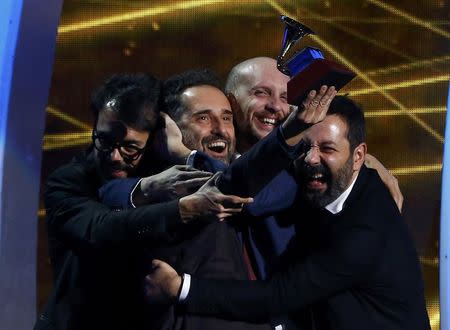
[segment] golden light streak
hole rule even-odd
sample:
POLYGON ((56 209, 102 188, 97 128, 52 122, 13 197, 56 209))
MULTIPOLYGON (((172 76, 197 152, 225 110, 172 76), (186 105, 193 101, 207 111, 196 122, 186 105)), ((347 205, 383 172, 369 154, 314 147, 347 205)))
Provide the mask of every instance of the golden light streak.
POLYGON ((423 174, 433 172, 441 172, 442 168, 442 163, 436 164, 412 166, 397 168, 389 169, 390 172, 395 176, 412 175, 419 174, 423 174))
POLYGON ((38 217, 44 217, 46 214, 46 210, 42 208, 43 209, 39 209, 38 212, 38 217))
MULTIPOLYGON (((365 111, 364 114, 365 118, 381 117, 390 116, 394 116, 405 115, 405 112, 402 110, 375 110, 371 111, 365 111)), ((439 106, 437 107, 433 107, 415 108, 411 108, 407 110, 409 113, 418 114, 429 114, 446 113, 447 110, 445 106, 439 106)))
POLYGON ((322 22, 325 22, 337 29, 342 31, 352 36, 364 41, 369 44, 373 45, 379 48, 387 51, 409 61, 413 61, 418 60, 415 58, 406 54, 406 53, 391 47, 387 44, 379 41, 375 39, 367 37, 367 36, 354 29, 349 28, 342 24, 327 20, 327 18, 311 11, 305 8, 301 10, 307 14, 308 20, 313 19, 317 19, 322 22))
POLYGON ((420 256, 419 259, 422 265, 430 266, 436 268, 439 266, 439 258, 437 257, 426 257, 420 256))
POLYGON ((450 55, 443 56, 424 60, 415 61, 411 63, 408 63, 395 66, 387 67, 366 72, 367 75, 373 76, 381 74, 387 74, 392 73, 399 72, 411 69, 421 68, 448 61, 450 60, 450 55))
POLYGON ((57 149, 62 149, 87 145, 88 144, 90 143, 90 139, 77 139, 79 140, 63 141, 51 143, 45 143, 43 146, 43 151, 49 151, 57 149))
POLYGON ((407 13, 384 2, 377 0, 369 0, 367 1, 393 14, 403 18, 414 24, 425 28, 436 33, 437 34, 446 38, 450 40, 450 33, 435 26, 429 22, 419 18, 407 13))
POLYGON ((54 142, 58 141, 77 139, 91 139, 92 134, 91 131, 87 131, 83 132, 68 132, 53 134, 46 134, 44 137, 44 141, 54 142))
POLYGON ((380 87, 384 90, 392 90, 401 88, 405 88, 415 86, 419 86, 436 83, 443 82, 448 82, 450 79, 450 75, 441 75, 439 76, 422 78, 418 79, 410 80, 394 83, 379 86, 371 88, 365 88, 346 92, 351 96, 355 96, 369 94, 380 91, 379 90, 380 87))
MULTIPOLYGON (((346 66, 353 71, 363 80, 379 93, 382 95, 393 104, 404 112, 409 117, 427 132, 440 142, 443 143, 445 138, 441 135, 430 126, 424 121, 415 115, 407 112, 406 107, 396 99, 384 90, 374 81, 357 67, 353 63, 343 56, 327 43, 316 35, 310 36, 323 48, 330 53, 337 59, 346 66)), ((285 10, 274 1, 272 0, 266 0, 269 4, 281 14, 286 14, 291 17, 296 17, 296 15, 288 14, 286 10, 285 10)))
POLYGON ((89 144, 91 141, 91 134, 90 130, 85 132, 71 132, 55 134, 45 134, 43 141, 43 150, 46 151, 57 149, 67 148, 77 146, 89 144))
POLYGON ((122 14, 109 16, 71 24, 63 25, 58 28, 58 34, 68 33, 92 28, 107 25, 129 21, 168 13, 173 11, 184 10, 227 2, 226 0, 193 0, 189 1, 184 1, 171 5, 164 5, 152 7, 150 8, 127 12, 122 14))
POLYGON ((49 105, 46 109, 47 112, 52 115, 63 120, 64 121, 82 129, 87 130, 91 130, 92 126, 82 122, 75 118, 57 109, 50 106, 49 105))
MULTIPOLYGON (((392 24, 401 25, 410 24, 410 22, 403 21, 399 21, 398 18, 386 17, 374 17, 370 18, 345 16, 336 16, 332 17, 325 17, 319 21, 323 22, 346 22, 364 24, 392 24)), ((442 20, 434 19, 427 21, 434 25, 450 25, 450 20, 442 20)), ((316 17, 312 17, 307 20, 320 20, 316 17)))
POLYGON ((434 330, 434 329, 438 330, 440 325, 440 314, 438 306, 439 306, 439 301, 437 298, 433 298, 433 299, 428 301, 427 304, 427 308, 429 316, 430 324, 431 328, 434 330), (433 307, 435 308, 430 308, 433 307))

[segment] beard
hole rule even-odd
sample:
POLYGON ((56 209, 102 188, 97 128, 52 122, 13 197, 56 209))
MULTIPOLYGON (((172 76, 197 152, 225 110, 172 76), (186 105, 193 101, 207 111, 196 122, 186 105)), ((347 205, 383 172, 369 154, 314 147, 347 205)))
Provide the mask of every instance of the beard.
POLYGON ((296 167, 296 175, 300 185, 301 197, 312 206, 316 208, 323 208, 338 198, 347 188, 350 183, 353 174, 352 167, 353 161, 352 157, 349 157, 343 166, 334 174, 333 174, 328 166, 324 164, 320 164, 316 166, 310 166, 303 161, 298 169, 296 167), (323 175, 320 180, 326 184, 326 191, 320 191, 316 189, 312 189, 308 187, 309 180, 317 174, 323 175))
POLYGON ((221 140, 226 142, 226 153, 223 157, 217 158, 217 156, 212 156, 213 158, 218 159, 224 163, 229 164, 235 151, 234 148, 234 144, 231 139, 223 136, 217 135, 210 135, 203 138, 199 141, 196 137, 187 130, 183 130, 182 133, 183 137, 182 142, 188 149, 201 151, 209 155, 210 150, 207 145, 215 141, 221 140))
POLYGON ((105 182, 115 178, 112 174, 115 171, 123 171, 127 173, 127 177, 132 177, 136 172, 136 168, 133 164, 128 164, 122 161, 120 162, 112 162, 105 154, 104 156, 99 154, 98 159, 98 163, 102 178, 105 182))

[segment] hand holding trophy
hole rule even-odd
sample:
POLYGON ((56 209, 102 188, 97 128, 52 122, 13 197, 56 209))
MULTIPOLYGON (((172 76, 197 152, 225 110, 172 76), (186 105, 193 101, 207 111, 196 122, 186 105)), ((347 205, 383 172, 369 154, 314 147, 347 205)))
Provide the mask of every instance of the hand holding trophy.
POLYGON ((288 103, 294 105, 300 105, 309 91, 314 90, 319 91, 320 87, 324 85, 329 86, 334 86, 337 91, 354 78, 356 74, 343 66, 326 59, 318 48, 307 47, 294 53, 292 57, 288 58, 288 53, 299 40, 308 35, 314 33, 310 28, 286 16, 281 16, 281 20, 285 23, 285 27, 284 36, 280 53, 277 59, 277 66, 280 71, 291 77, 287 85, 287 89, 288 103))

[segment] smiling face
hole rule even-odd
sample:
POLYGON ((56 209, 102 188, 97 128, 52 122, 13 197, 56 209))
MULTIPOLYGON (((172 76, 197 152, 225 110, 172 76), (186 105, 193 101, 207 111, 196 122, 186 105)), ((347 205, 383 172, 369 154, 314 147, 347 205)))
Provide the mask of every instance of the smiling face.
POLYGON ((181 94, 181 101, 185 109, 180 119, 177 123, 183 135, 183 142, 187 148, 192 149, 200 150, 212 157, 223 161, 228 164, 235 150, 235 135, 233 123, 233 116, 230 104, 223 92, 214 87, 206 85, 201 85, 188 88, 181 94))
POLYGON ((341 194, 345 191, 357 174, 363 163, 366 147, 363 143, 356 147, 354 151, 350 151, 350 144, 347 138, 348 127, 345 121, 341 119, 338 115, 329 115, 321 122, 314 125, 305 132, 305 142, 310 146, 304 158, 299 159, 295 162, 296 174, 303 197, 313 205, 320 208, 324 207, 336 199, 341 194))
MULTIPOLYGON (((239 71, 238 81, 233 92, 240 109, 240 117, 236 124, 239 134, 239 139, 244 140, 238 142, 243 144, 246 149, 267 135, 285 119, 290 112, 290 108, 287 102, 287 84, 289 77, 281 73, 276 67, 276 61, 269 58, 258 58, 244 62, 239 71)), ((246 150, 238 150, 243 153, 246 150)))

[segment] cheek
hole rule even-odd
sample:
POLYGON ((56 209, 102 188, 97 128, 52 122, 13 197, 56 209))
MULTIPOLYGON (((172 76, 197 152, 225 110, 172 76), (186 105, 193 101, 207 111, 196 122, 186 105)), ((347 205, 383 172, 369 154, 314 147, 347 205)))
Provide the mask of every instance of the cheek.
POLYGON ((258 100, 254 100, 250 103, 249 104, 247 110, 247 120, 251 121, 254 118, 255 114, 264 109, 264 108, 258 100))
POLYGON ((184 135, 189 137, 189 138, 192 142, 196 144, 200 144, 205 137, 209 135, 209 131, 207 125, 204 125, 196 124, 191 126, 189 130, 184 135))
POLYGON ((231 123, 230 123, 228 128, 226 129, 228 134, 230 138, 234 138, 235 136, 235 132, 234 125, 231 123))

